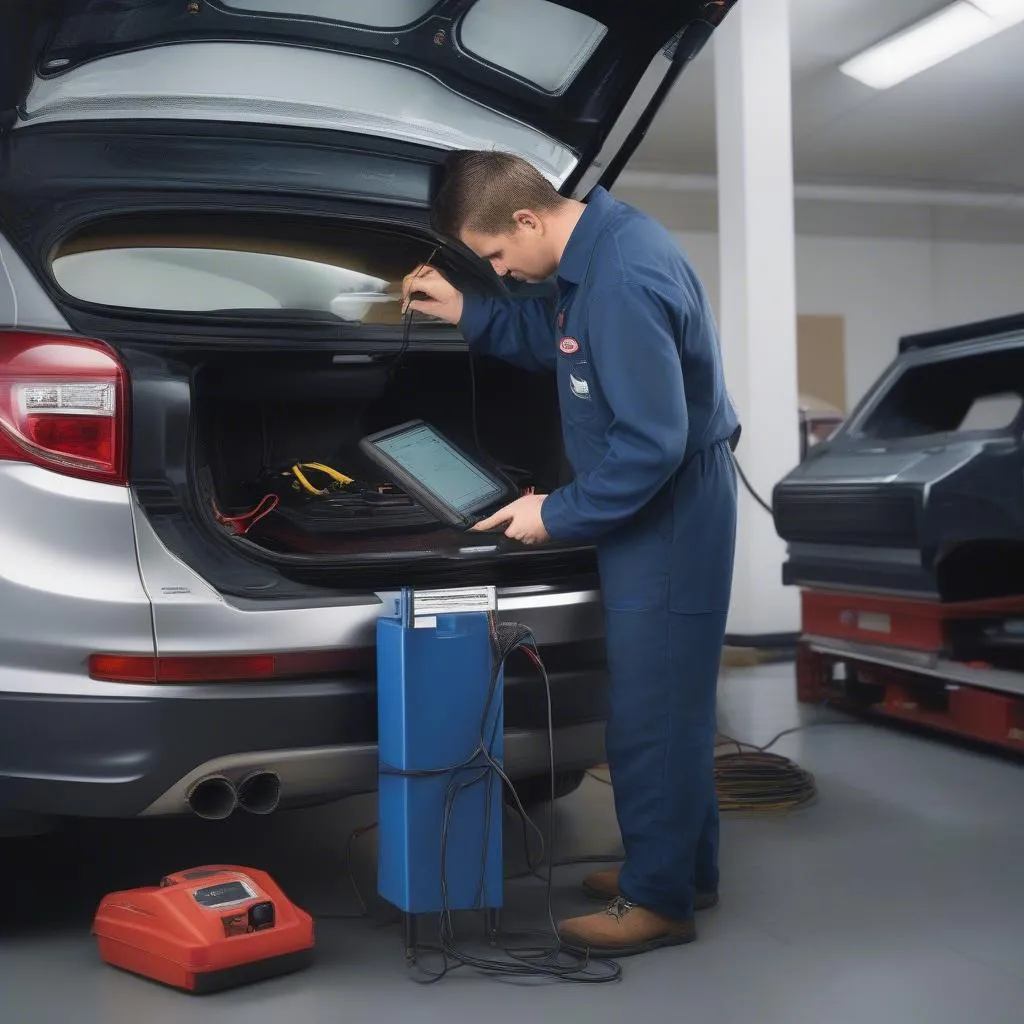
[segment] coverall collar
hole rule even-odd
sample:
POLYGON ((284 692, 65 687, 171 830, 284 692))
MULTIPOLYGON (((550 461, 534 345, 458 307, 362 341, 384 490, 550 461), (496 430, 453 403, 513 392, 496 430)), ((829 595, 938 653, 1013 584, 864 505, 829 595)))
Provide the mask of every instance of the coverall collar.
POLYGON ((615 201, 603 187, 597 186, 587 197, 585 209, 572 232, 561 259, 558 270, 558 278, 569 284, 578 285, 584 279, 592 255, 605 221, 615 205, 615 201))

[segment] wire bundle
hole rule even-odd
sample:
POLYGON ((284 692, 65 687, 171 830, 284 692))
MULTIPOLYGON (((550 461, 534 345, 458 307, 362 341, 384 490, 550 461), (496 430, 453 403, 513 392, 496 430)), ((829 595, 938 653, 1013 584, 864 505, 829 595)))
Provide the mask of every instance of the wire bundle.
POLYGON ((794 810, 813 802, 816 797, 816 785, 810 773, 783 756, 754 750, 720 755, 715 759, 715 782, 720 810, 724 813, 745 813, 749 814, 780 813, 794 810))
MULTIPOLYGON (((720 809, 723 813, 763 814, 788 812, 812 803, 818 797, 814 775, 789 759, 769 751, 780 739, 810 726, 802 726, 779 733, 769 744, 760 748, 719 733, 715 748, 734 746, 736 751, 715 756, 714 778, 720 809)), ((613 781, 606 775, 591 769, 587 774, 597 782, 611 786, 613 781)))
POLYGON ((715 759, 714 775, 720 810, 724 813, 755 814, 786 813, 816 801, 817 789, 813 774, 782 755, 770 753, 770 748, 786 735, 799 731, 804 727, 784 730, 762 748, 745 743, 720 733, 716 746, 735 746, 735 752, 718 754, 715 759))

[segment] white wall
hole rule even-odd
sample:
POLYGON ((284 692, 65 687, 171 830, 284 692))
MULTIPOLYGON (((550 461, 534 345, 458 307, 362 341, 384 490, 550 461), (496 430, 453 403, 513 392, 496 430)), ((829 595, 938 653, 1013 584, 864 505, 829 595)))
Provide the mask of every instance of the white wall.
MULTIPOLYGON (((861 397, 895 356, 900 335, 1024 311, 1024 245, 876 238, 846 238, 803 236, 797 238, 797 306, 800 314, 841 315, 846 319, 846 368, 848 409, 861 397)), ((678 232, 677 237, 702 278, 717 309, 719 276, 717 235, 706 232, 678 232)))

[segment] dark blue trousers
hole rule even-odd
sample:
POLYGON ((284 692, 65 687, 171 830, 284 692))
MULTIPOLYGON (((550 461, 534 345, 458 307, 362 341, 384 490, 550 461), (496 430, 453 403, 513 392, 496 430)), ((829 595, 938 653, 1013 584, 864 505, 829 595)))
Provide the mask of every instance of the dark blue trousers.
POLYGON ((639 516, 601 542, 598 552, 606 620, 606 636, 611 680, 607 748, 618 820, 625 850, 619 890, 633 903, 667 917, 680 920, 692 917, 694 892, 718 890, 718 809, 713 778, 717 683, 731 589, 736 531, 736 477, 728 446, 723 442, 697 454, 685 464, 672 482, 639 516))

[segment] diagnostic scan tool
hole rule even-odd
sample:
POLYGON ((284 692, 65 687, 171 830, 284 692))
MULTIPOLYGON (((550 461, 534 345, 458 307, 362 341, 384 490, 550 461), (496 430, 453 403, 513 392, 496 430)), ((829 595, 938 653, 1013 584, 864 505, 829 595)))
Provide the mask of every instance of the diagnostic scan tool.
POLYGON ((462 451, 429 424, 417 419, 364 438, 360 448, 372 461, 386 471, 395 483, 448 526, 467 530, 514 499, 517 487, 497 470, 485 467, 462 451))

